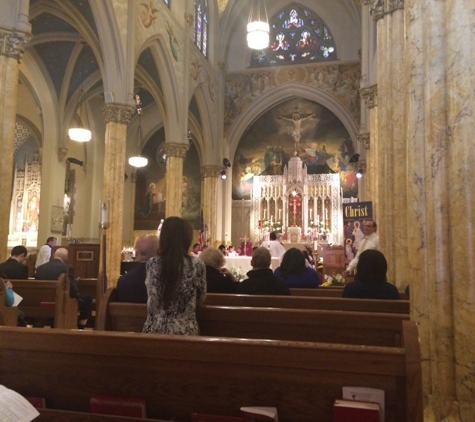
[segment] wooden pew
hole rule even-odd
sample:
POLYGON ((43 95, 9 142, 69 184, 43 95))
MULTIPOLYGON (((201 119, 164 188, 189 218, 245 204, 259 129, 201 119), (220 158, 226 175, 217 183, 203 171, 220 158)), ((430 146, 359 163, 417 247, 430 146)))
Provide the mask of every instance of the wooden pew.
POLYGON ((145 398, 147 408, 147 417, 188 421, 192 412, 226 415, 237 415, 241 406, 277 406, 280 422, 332 422, 332 402, 341 396, 343 386, 361 386, 385 390, 386 422, 422 422, 422 380, 417 328, 414 322, 403 321, 403 347, 382 347, 355 345, 270 341, 207 337, 64 330, 29 330, 13 327, 0 327, 0 360, 9 364, 0 366, 0 378, 3 384, 25 396, 38 396, 45 397, 47 407, 69 411, 87 412, 90 397, 97 394, 145 398))
POLYGON ((15 292, 24 298, 18 307, 24 311, 27 317, 54 318, 54 328, 77 328, 78 308, 78 303, 76 299, 70 297, 70 284, 66 274, 62 274, 58 280, 12 280, 15 292))
MULTIPOLYGON (((361 344, 392 347, 401 345, 402 320, 409 320, 409 314, 402 314, 324 310, 265 308, 217 306, 204 305, 197 308, 197 316, 201 334, 209 336, 283 340, 351 344, 361 344)), ((105 331, 141 332, 146 318, 146 304, 125 303, 117 302, 117 290, 110 287, 104 296, 98 318, 97 330, 105 331)))
MULTIPOLYGON (((322 287, 314 289, 304 288, 290 288, 291 296, 305 296, 328 297, 342 297, 343 287, 335 286, 330 286, 328 287, 322 287)), ((405 300, 409 300, 408 296, 404 293, 400 292, 400 299, 405 300)))
POLYGON ((410 310, 410 305, 409 301, 403 300, 383 300, 361 299, 349 299, 338 297, 316 297, 294 296, 256 295, 244 295, 207 293, 204 305, 227 306, 270 307, 277 308, 312 309, 318 309, 352 311, 402 313, 409 314, 410 310))
POLYGON ((1 277, 0 280, 0 325, 11 326, 17 326, 18 312, 17 307, 7 307, 5 304, 6 289, 5 282, 1 277))
POLYGON ((169 421, 154 419, 142 418, 138 419, 134 417, 125 417, 97 414, 86 412, 79 412, 51 409, 37 409, 41 415, 34 419, 35 422, 65 422, 63 421, 72 422, 169 422, 169 421))
POLYGON ((99 278, 78 278, 78 289, 81 294, 86 294, 92 297, 93 301, 93 305, 92 310, 97 313, 100 306, 100 301, 102 300, 103 292, 102 280, 100 276, 99 278))

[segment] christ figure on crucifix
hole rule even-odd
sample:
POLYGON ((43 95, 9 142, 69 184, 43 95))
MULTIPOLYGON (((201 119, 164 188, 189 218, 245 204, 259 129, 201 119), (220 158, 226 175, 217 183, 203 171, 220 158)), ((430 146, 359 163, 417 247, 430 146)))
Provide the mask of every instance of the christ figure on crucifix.
POLYGON ((303 117, 298 113, 294 113, 291 118, 282 115, 280 118, 281 119, 292 122, 294 126, 294 131, 293 129, 292 135, 294 139, 294 149, 295 147, 294 155, 297 156, 299 149, 299 145, 301 137, 300 130, 302 122, 303 122, 311 118, 316 118, 315 114, 310 114, 303 117))

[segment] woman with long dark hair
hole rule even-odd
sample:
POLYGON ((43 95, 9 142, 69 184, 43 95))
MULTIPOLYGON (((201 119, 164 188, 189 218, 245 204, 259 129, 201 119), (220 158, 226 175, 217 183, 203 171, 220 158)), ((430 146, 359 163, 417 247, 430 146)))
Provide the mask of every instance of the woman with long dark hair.
POLYGON ((320 284, 320 279, 317 272, 313 269, 306 266, 305 262, 305 258, 301 250, 295 248, 291 248, 284 253, 281 264, 275 271, 274 275, 283 279, 289 288, 317 288, 320 284))
POLYGON ((160 235, 158 255, 149 259, 146 266, 146 284, 148 296, 147 307, 147 318, 142 332, 149 333, 199 335, 199 329, 196 317, 196 307, 203 302, 206 294, 205 264, 196 257, 190 257, 189 250, 192 242, 193 230, 189 223, 178 217, 168 217, 163 223, 160 235))
POLYGON ((387 274, 387 261, 383 254, 377 250, 369 249, 364 251, 360 254, 356 270, 355 281, 348 283, 344 288, 342 297, 351 298, 382 299, 389 299, 396 300, 401 298, 396 287, 387 281, 386 272, 387 274))

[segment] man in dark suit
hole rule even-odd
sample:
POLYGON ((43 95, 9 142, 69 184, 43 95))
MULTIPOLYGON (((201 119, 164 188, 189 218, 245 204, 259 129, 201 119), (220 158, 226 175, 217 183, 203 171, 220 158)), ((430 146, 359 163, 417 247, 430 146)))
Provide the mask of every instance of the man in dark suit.
POLYGON ((158 236, 150 234, 144 234, 137 239, 135 246, 136 260, 139 264, 136 268, 120 277, 117 284, 118 300, 123 302, 146 303, 148 298, 147 291, 145 284, 146 272, 146 261, 157 254, 159 243, 158 236))
POLYGON ((66 273, 70 282, 70 297, 78 300, 79 317, 78 328, 83 330, 88 320, 91 316, 92 306, 92 297, 88 295, 79 294, 77 282, 74 276, 74 268, 67 264, 68 258, 68 250, 64 248, 59 248, 54 252, 52 260, 39 266, 36 270, 35 278, 39 280, 57 280, 61 274, 66 273))
POLYGON ((21 245, 13 247, 10 258, 0 265, 0 277, 7 279, 19 279, 19 280, 28 278, 28 267, 22 263, 26 260, 27 254, 27 250, 24 246, 21 245))

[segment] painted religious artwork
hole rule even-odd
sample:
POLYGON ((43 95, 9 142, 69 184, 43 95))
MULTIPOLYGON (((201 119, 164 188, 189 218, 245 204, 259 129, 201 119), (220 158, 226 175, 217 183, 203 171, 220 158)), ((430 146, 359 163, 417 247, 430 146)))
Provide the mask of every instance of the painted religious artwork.
POLYGON ((244 135, 236 151, 233 166, 233 200, 250 199, 252 190, 254 176, 267 175, 282 175, 285 167, 292 156, 299 156, 302 160, 307 169, 307 174, 316 174, 339 173, 344 197, 357 197, 357 179, 356 174, 358 170, 350 160, 355 151, 353 143, 345 127, 334 113, 318 103, 298 98, 294 98, 272 108, 262 115, 248 130, 244 135))
POLYGON ((372 206, 372 202, 354 202, 352 203, 348 203, 343 205, 344 240, 346 260, 347 264, 354 258, 364 237, 364 233, 363 224, 365 220, 372 220, 373 216, 372 206))
MULTIPOLYGON (((163 128, 153 136, 149 140, 144 147, 141 154, 149 160, 146 167, 137 169, 135 205, 134 224, 134 230, 149 230, 156 232, 161 220, 165 218, 165 207, 167 195, 166 188, 166 155, 164 146, 165 138, 163 128)), ((196 230, 199 226, 201 197, 200 166, 199 155, 192 141, 184 161, 183 170, 183 177, 180 192, 172 192, 171 195, 182 194, 182 217, 190 222, 196 230)))

